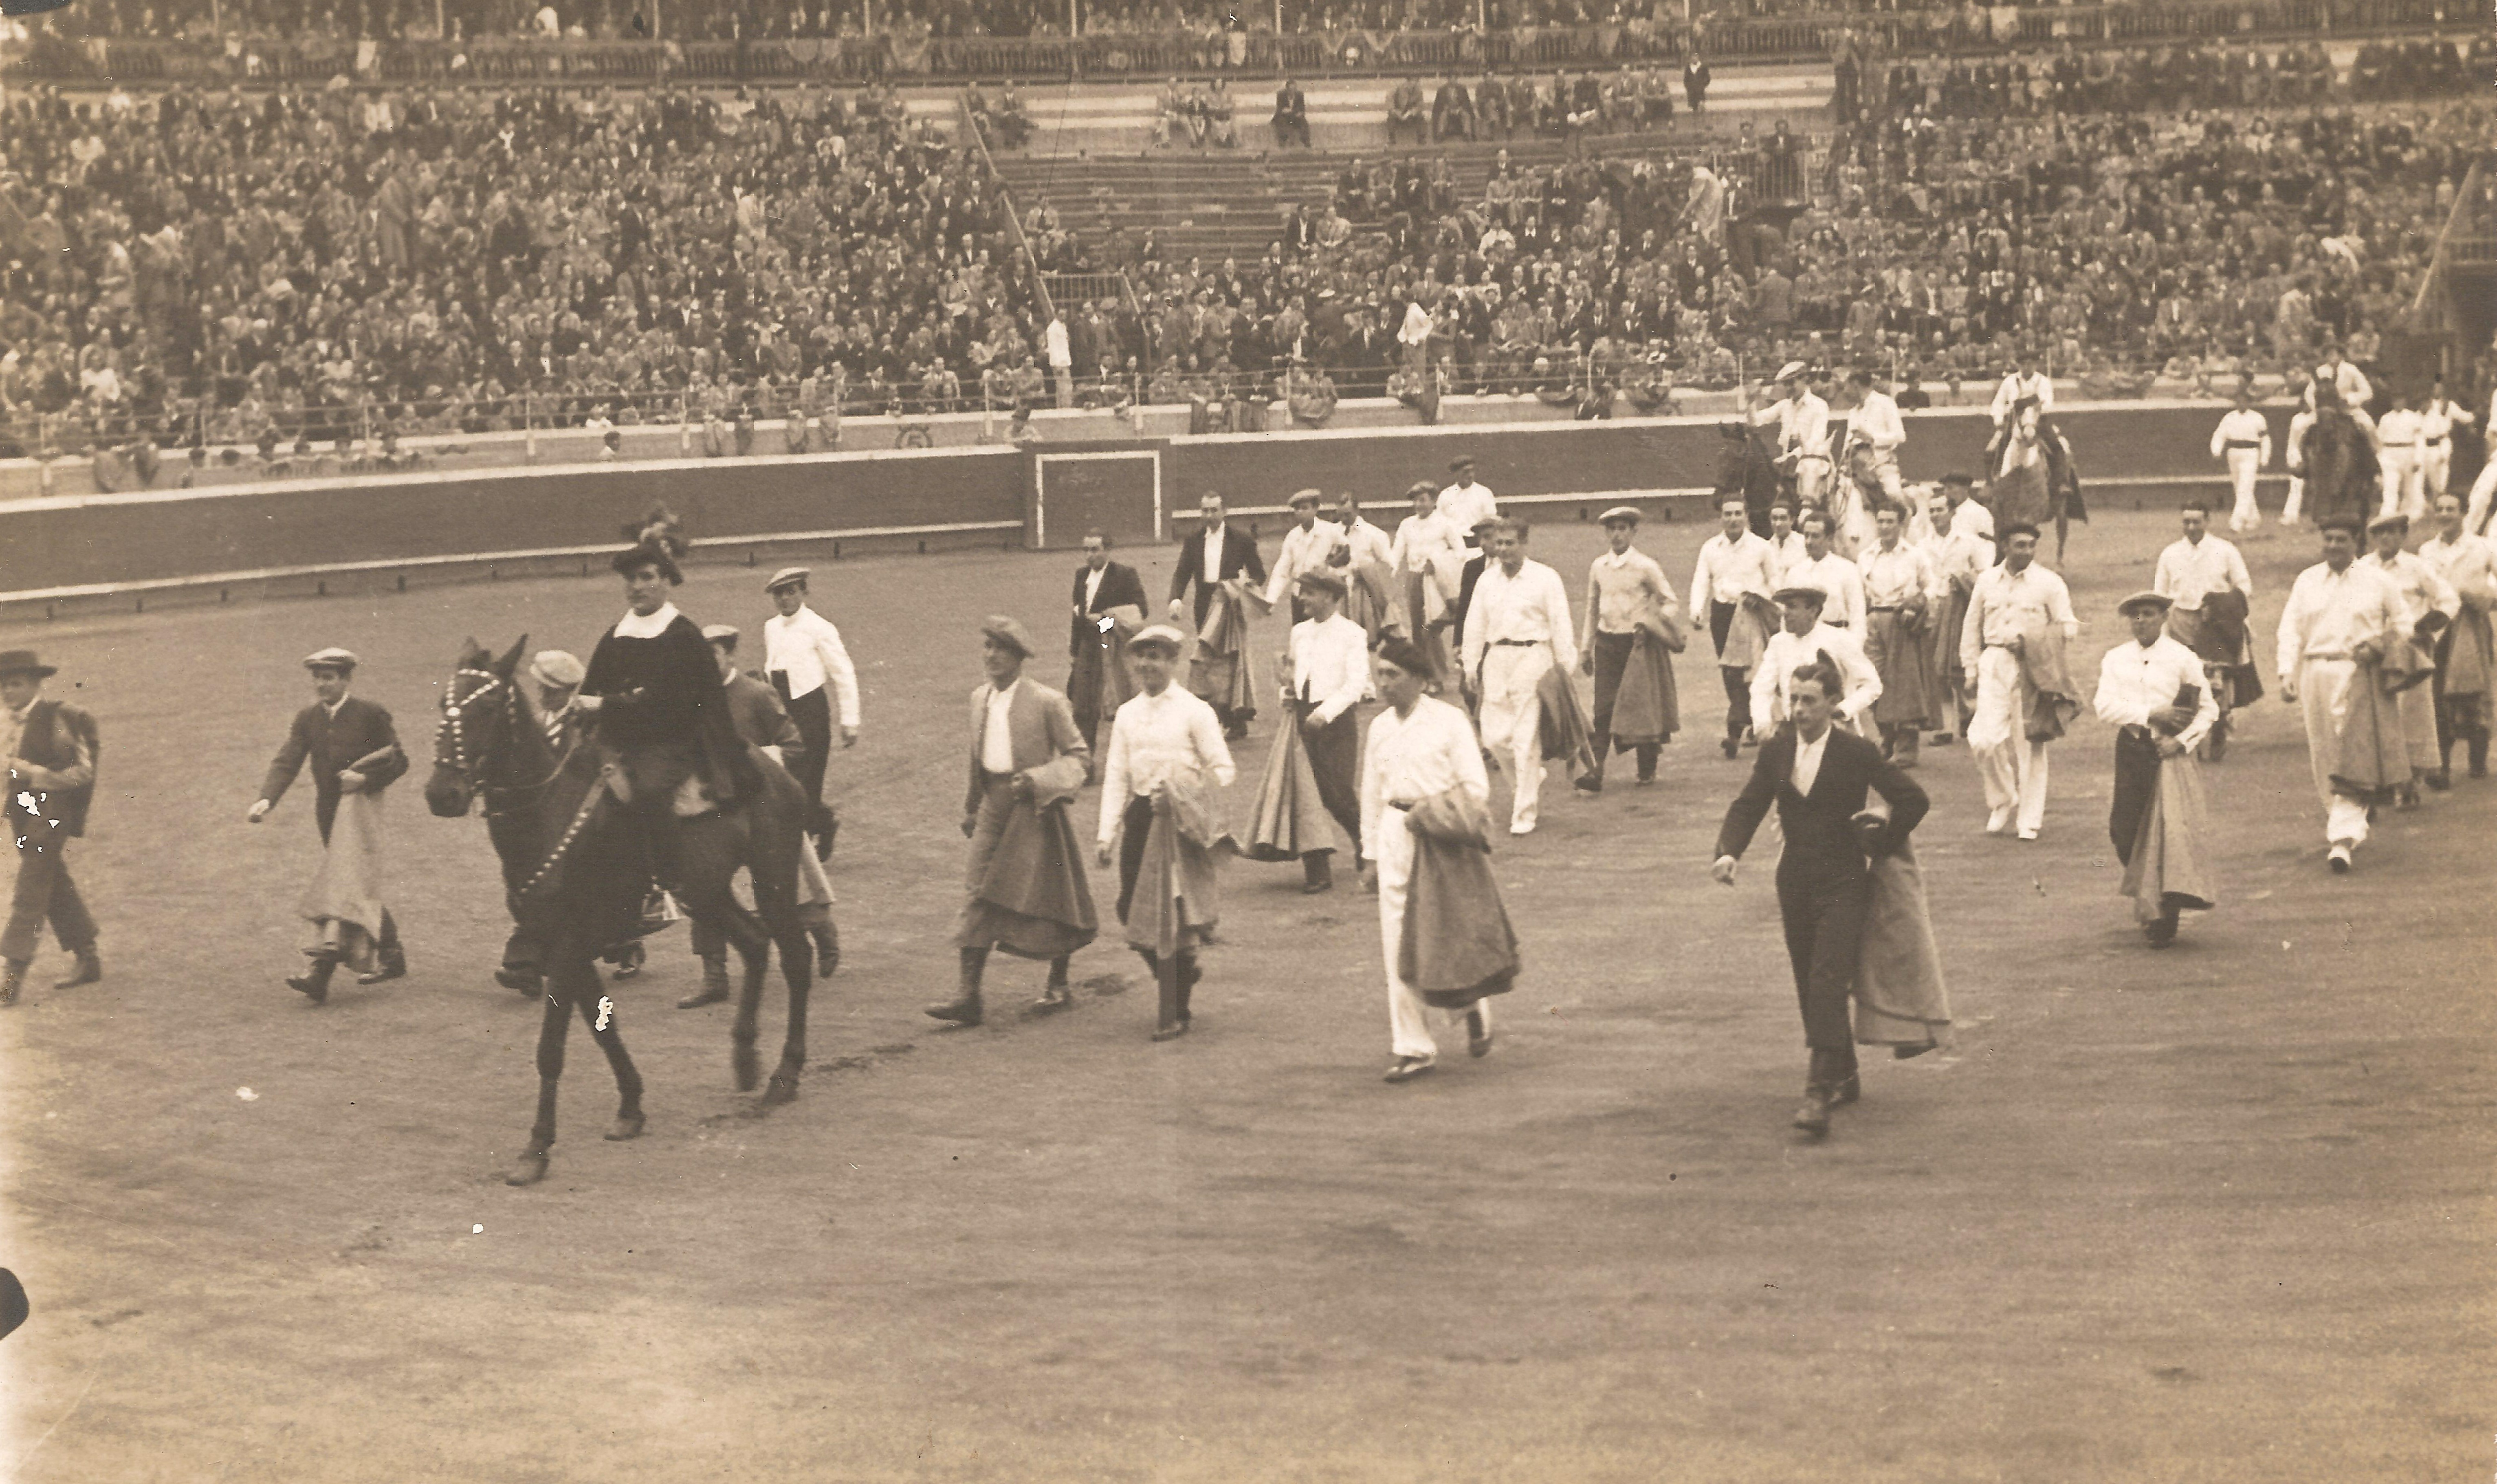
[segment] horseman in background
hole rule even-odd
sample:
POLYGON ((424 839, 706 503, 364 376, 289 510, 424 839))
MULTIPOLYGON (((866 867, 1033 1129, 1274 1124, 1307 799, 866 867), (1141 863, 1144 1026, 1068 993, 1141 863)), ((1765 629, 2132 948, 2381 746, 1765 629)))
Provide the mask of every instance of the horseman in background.
POLYGON ((2062 566, 2070 520, 2088 521, 2071 449, 2039 401, 2023 398, 2014 405, 1992 456, 1987 500, 1998 528, 2009 523, 2042 525, 2051 517, 2057 536, 2056 566, 2062 566))
POLYGON ((1858 366, 1845 378, 1854 405, 1848 411, 1848 425, 1840 466, 1846 472, 1834 496, 1833 540, 1842 554, 1853 561, 1879 540, 1874 518, 1881 508, 1900 512, 1905 533, 1912 542, 1922 538, 1921 502, 1905 499, 1897 457, 1907 435, 1896 400, 1876 386, 1870 369, 1858 366))
POLYGON ((1781 399, 1749 414, 1753 426, 1777 427, 1778 466, 1793 480, 1793 493, 1799 503, 1826 506, 1833 482, 1834 466, 1830 443, 1828 404, 1808 385, 1813 375, 1799 360, 1782 366, 1775 379, 1781 399))

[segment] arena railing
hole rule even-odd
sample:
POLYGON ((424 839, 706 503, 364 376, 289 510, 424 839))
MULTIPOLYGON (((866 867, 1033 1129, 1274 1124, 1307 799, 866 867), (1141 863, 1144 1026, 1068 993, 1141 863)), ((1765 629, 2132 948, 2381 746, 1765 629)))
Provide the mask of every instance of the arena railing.
POLYGON ((1505 29, 1249 32, 1234 63, 1226 37, 1196 32, 1093 32, 1071 37, 847 37, 730 40, 592 41, 507 37, 379 41, 239 34, 229 41, 41 36, 0 59, 0 77, 61 82, 318 83, 342 76, 367 82, 646 83, 666 79, 726 82, 926 80, 1008 77, 1049 79, 1225 74, 1248 77, 1471 73, 1486 68, 1596 68, 1679 61, 1695 47, 1714 59, 1827 59, 1845 33, 1873 45, 1882 58, 2075 45, 2272 41, 2447 26, 2444 0, 2187 0, 2155 8, 2128 4, 1996 9, 1981 28, 1945 10, 1708 18, 1698 27, 1645 22, 1505 29))

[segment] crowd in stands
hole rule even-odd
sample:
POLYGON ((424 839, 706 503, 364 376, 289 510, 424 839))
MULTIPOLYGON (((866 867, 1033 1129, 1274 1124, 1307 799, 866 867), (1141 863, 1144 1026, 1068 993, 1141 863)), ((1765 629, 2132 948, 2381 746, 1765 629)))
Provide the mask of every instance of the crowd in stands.
POLYGON ((680 91, 167 94, 91 104, 12 89, 0 117, 0 425, 21 449, 40 435, 57 449, 142 437, 271 450, 374 431, 478 432, 517 426, 774 417, 794 406, 957 401, 985 378, 1037 393, 1043 326, 1001 194, 979 162, 872 88, 864 94, 721 100, 680 91))

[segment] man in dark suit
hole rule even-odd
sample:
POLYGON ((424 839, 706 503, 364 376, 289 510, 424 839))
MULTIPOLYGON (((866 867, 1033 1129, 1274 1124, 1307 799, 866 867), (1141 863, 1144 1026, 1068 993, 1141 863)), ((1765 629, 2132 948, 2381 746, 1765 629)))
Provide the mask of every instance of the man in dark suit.
POLYGON ((1075 574, 1070 600, 1070 674, 1068 693, 1080 732, 1092 740, 1100 723, 1116 710, 1116 704, 1105 704, 1114 693, 1122 700, 1130 691, 1122 673, 1123 642, 1104 616, 1121 608, 1133 607, 1137 627, 1141 627, 1149 604, 1139 574, 1132 567, 1110 560, 1111 539, 1098 528, 1084 536, 1085 564, 1075 574))
MULTIPOLYGON (((310 673, 317 700, 296 715, 288 738, 273 760, 246 819, 255 825, 265 819, 308 761, 316 791, 316 822, 326 851, 344 795, 379 792, 404 774, 409 765, 387 709, 348 694, 358 657, 343 648, 328 647, 307 656, 302 663, 310 673)), ((372 984, 404 976, 407 965, 395 920, 385 907, 375 935, 380 966, 358 976, 359 984, 372 984)), ((329 982, 339 959, 316 953, 308 974, 289 977, 287 983, 318 1003, 326 1000, 329 982)))
POLYGON ((16 846, 18 864, 5 931, 0 931, 0 1007, 16 1003, 44 925, 48 921, 62 949, 75 957, 76 968, 53 988, 73 988, 101 980, 96 926, 69 873, 64 857, 68 839, 81 836, 94 786, 98 735, 94 718, 79 708, 41 697, 42 682, 58 672, 28 650, 0 651, 0 747, 6 747, 7 790, 0 812, 16 846))
MULTIPOLYGON (((1209 492, 1200 500, 1201 527, 1183 542, 1169 592, 1169 616, 1176 620, 1188 611, 1185 601, 1191 583, 1195 585, 1193 622, 1201 635, 1217 585, 1244 575, 1251 585, 1262 589, 1268 576, 1252 538, 1226 524, 1223 499, 1218 493, 1209 492)), ((1245 738, 1248 723, 1256 714, 1252 704, 1233 709, 1217 701, 1216 707, 1229 740, 1245 738)))
POLYGON ((1272 120, 1276 148, 1280 150, 1296 142, 1304 150, 1312 147, 1304 93, 1294 79, 1286 77, 1278 91, 1272 120))
POLYGON ((1817 662, 1798 669, 1786 680, 1791 724, 1761 744, 1751 778, 1725 814, 1711 873, 1722 884, 1732 886, 1737 863, 1774 801, 1786 839, 1775 881, 1810 1054, 1807 1088, 1793 1126, 1817 1136, 1827 1132, 1830 1108, 1855 1101, 1859 1092, 1849 1006, 1873 894, 1867 860, 1899 850, 1928 808, 1927 797, 1914 781, 1882 756, 1879 744, 1832 726, 1842 683, 1829 668, 1817 662), (1878 793, 1891 806, 1888 821, 1861 819, 1869 793, 1878 793))

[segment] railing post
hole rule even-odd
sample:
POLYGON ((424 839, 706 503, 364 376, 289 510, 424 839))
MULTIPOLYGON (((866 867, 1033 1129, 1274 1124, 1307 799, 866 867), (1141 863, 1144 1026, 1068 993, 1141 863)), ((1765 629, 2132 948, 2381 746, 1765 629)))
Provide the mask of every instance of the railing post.
POLYGON ((524 426, 524 462, 534 466, 539 460, 536 419, 533 393, 524 392, 522 395, 522 406, 524 426))
POLYGON ((680 421, 680 439, 679 458, 689 458, 691 449, 690 430, 690 403, 688 395, 681 389, 679 394, 680 421))
POLYGON ((37 447, 35 451, 39 475, 39 494, 49 495, 54 488, 52 466, 54 455, 51 445, 51 414, 39 414, 37 420, 37 447))

